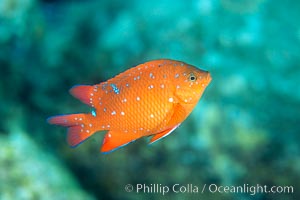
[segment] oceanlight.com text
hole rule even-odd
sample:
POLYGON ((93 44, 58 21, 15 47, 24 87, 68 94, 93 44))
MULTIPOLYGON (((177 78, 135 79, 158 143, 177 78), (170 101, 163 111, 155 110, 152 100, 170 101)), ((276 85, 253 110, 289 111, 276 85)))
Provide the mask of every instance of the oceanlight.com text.
POLYGON ((263 193, 285 193, 290 194, 288 193, 293 193, 294 189, 293 186, 275 186, 259 185, 261 184, 254 185, 244 184, 240 186, 226 186, 214 184, 210 184, 209 186, 208 184, 208 191, 211 193, 244 193, 252 195, 263 193))
POLYGON ((234 185, 229 186, 213 184, 205 184, 201 185, 193 184, 180 184, 176 183, 172 185, 156 184, 134 184, 136 185, 128 184, 125 187, 125 192, 143 193, 147 194, 148 193, 160 194, 165 195, 169 193, 184 193, 197 194, 210 193, 215 194, 213 193, 230 194, 246 194, 253 195, 265 193, 266 194, 270 193, 275 194, 275 193, 282 194, 291 194, 295 191, 293 186, 272 186, 262 185, 258 184, 254 185, 245 184, 237 186, 232 186, 234 185))

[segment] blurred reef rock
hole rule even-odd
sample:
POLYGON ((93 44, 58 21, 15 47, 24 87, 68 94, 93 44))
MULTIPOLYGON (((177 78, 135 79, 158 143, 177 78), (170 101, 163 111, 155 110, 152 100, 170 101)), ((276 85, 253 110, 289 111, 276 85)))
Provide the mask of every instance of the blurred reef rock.
POLYGON ((27 199, 66 199, 83 200, 81 199, 91 200, 96 199, 80 188, 80 186, 74 178, 57 158, 46 152, 32 141, 26 134, 21 131, 17 131, 7 136, 7 135, 0 134, 0 175, 1 179, 0 184, 0 199, 6 200, 27 199))

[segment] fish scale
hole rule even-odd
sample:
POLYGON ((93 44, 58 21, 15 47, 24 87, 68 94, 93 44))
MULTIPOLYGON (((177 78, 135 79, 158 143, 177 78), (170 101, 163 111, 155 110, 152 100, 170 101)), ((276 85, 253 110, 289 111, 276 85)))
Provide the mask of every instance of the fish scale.
POLYGON ((182 62, 173 60, 163 59, 150 61, 132 68, 102 83, 93 86, 85 85, 78 85, 73 87, 70 91, 72 95, 95 109, 92 113, 55 116, 48 119, 48 123, 69 127, 68 132, 68 141, 71 146, 76 146, 88 138, 94 133, 101 130, 109 130, 104 138, 101 151, 105 153, 110 152, 139 138, 154 135, 150 141, 152 143, 164 137, 169 134, 181 124, 191 112, 199 100, 206 87, 210 83, 211 79, 209 72, 201 70, 182 62))
POLYGON ((108 105, 106 105, 107 111, 101 113, 102 109, 96 105, 96 109, 98 109, 101 116, 103 116, 103 120, 99 120, 104 124, 112 124, 112 128, 123 131, 126 130, 139 132, 141 128, 146 128, 155 131, 156 125, 158 121, 162 121, 166 116, 172 106, 169 102, 163 100, 168 99, 168 91, 169 87, 161 88, 158 86, 162 83, 166 84, 166 81, 162 78, 163 74, 161 73, 153 73, 152 70, 153 67, 149 67, 141 74, 135 73, 122 79, 121 81, 112 79, 108 84, 114 83, 120 89, 120 93, 118 94, 107 95, 102 101, 106 101, 106 97, 107 99, 113 102, 108 105), (151 78, 150 74, 154 75, 161 81, 156 81, 151 78), (114 111, 116 111, 116 114, 110 117, 108 116, 114 111), (120 112, 124 112, 125 114, 119 118, 120 112), (131 83, 129 87, 124 87, 127 83, 131 83), (126 98, 126 103, 122 103, 122 100, 126 98), (140 78, 136 80, 133 79, 138 76, 140 76, 140 78), (153 86, 153 88, 149 89, 148 86, 153 86), (140 115, 135 115, 137 111, 140 115), (156 116, 151 119, 151 115, 156 116), (134 80, 132 84, 130 80, 134 80), (131 106, 125 106, 129 104, 131 106), (160 112, 163 110, 165 112, 160 112))

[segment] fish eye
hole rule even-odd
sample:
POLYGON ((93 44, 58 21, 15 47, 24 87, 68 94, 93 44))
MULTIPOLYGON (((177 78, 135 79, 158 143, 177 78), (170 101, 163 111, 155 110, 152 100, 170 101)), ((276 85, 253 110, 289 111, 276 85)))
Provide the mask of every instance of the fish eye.
POLYGON ((195 73, 190 73, 188 79, 189 81, 193 82, 197 80, 197 77, 193 74, 195 73))

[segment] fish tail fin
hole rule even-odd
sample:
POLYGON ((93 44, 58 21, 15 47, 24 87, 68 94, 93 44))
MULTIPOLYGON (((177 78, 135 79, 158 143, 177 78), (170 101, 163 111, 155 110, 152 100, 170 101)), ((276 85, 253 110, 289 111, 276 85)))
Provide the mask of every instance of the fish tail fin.
POLYGON ((75 147, 77 146, 88 138, 92 135, 97 131, 98 131, 94 118, 91 114, 72 114, 68 115, 64 115, 54 116, 47 119, 48 124, 53 124, 68 127, 67 139, 68 143, 71 147, 75 147))

